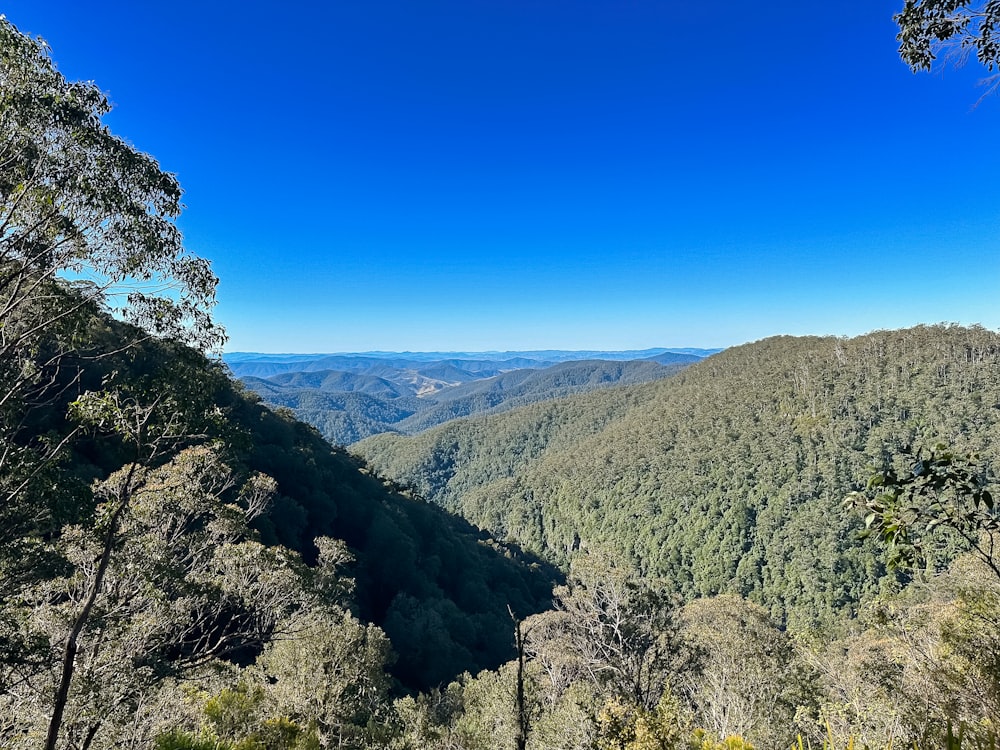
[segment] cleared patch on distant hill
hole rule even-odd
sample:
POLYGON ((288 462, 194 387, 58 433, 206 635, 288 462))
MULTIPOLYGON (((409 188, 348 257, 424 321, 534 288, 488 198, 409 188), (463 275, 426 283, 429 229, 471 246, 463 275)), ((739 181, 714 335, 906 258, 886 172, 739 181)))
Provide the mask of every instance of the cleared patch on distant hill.
POLYGON ((484 413, 497 413, 541 401, 614 386, 650 382, 674 374, 688 364, 667 366, 651 361, 606 362, 602 361, 560 363, 544 370, 520 370, 487 379, 445 389, 435 395, 434 405, 420 410, 395 425, 395 430, 407 434, 413 434, 453 419, 484 413))

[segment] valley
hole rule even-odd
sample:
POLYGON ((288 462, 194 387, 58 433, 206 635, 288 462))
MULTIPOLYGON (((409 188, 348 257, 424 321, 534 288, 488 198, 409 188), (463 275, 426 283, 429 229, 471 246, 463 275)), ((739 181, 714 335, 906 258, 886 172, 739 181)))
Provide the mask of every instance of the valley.
POLYGON ((613 386, 646 382, 668 377, 715 350, 693 349, 675 350, 651 349, 642 351, 606 352, 539 351, 483 353, 394 353, 286 356, 243 353, 226 355, 225 360, 234 376, 271 406, 289 408, 301 420, 314 425, 333 445, 346 445, 382 432, 412 434, 453 419, 482 413, 497 413, 535 402, 613 386))

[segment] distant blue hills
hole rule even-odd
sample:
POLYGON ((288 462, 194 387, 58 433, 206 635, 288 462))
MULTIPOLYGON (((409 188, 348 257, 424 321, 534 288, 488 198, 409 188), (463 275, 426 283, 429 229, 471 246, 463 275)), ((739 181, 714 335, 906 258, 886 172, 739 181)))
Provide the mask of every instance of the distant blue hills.
POLYGON ((397 358, 419 361, 453 359, 477 359, 506 360, 520 357, 541 360, 565 361, 591 359, 623 360, 648 358, 666 353, 688 354, 703 357, 720 352, 722 348, 652 348, 640 350, 623 350, 617 351, 595 350, 551 350, 477 351, 472 352, 442 351, 423 352, 401 351, 378 351, 323 353, 272 353, 238 352, 227 353, 222 357, 226 361, 238 362, 250 359, 255 360, 264 358, 290 362, 303 361, 332 356, 390 359, 397 358))
POLYGON ((599 359, 613 361, 651 359, 666 354, 681 354, 701 358, 720 352, 721 348, 653 348, 638 350, 607 351, 603 350, 533 350, 462 352, 448 351, 416 352, 404 351, 400 352, 380 351, 334 353, 277 353, 231 352, 223 355, 223 360, 232 367, 248 362, 265 362, 287 364, 313 363, 324 360, 350 360, 363 362, 367 360, 393 360, 411 362, 443 361, 450 360, 502 362, 522 364, 529 361, 545 365, 561 362, 599 359))
POLYGON ((654 348, 622 351, 585 351, 551 350, 467 352, 381 352, 293 354, 242 352, 226 353, 222 359, 246 387, 271 406, 291 408, 299 419, 314 425, 332 443, 345 445, 382 432, 413 434, 449 420, 484 413, 494 413, 541 401, 618 385, 635 385, 671 376, 683 368, 721 350, 693 348, 654 348))

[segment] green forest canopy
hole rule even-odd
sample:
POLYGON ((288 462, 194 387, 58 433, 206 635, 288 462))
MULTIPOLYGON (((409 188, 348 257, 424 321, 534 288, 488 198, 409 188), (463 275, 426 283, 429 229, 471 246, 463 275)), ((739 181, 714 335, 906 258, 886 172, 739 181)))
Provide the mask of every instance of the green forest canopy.
MULTIPOLYGON (((354 446, 377 470, 504 539, 509 539, 555 563, 564 564, 579 550, 605 548, 632 560, 645 574, 663 577, 688 598, 732 591, 766 606, 776 618, 808 623, 849 615, 864 598, 897 585, 874 546, 860 539, 860 519, 841 512, 842 499, 905 446, 945 442, 994 463, 1000 436, 1000 336, 984 329, 942 325, 873 333, 852 339, 778 337, 733 348, 692 366, 670 380, 629 388, 618 388, 528 407, 505 414, 451 422, 414 437, 377 436, 354 446)), ((955 552, 944 550, 939 565, 955 552)))

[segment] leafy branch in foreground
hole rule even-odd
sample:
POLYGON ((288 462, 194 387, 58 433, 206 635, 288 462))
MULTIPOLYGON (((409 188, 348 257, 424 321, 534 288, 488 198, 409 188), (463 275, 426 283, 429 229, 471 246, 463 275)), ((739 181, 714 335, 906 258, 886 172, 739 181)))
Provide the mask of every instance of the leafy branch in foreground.
POLYGON ((972 553, 986 564, 995 576, 1000 579, 1000 560, 997 553, 997 543, 1000 526, 994 499, 988 488, 988 475, 980 466, 975 455, 958 455, 939 443, 931 451, 903 452, 912 459, 911 469, 899 471, 891 467, 875 474, 869 480, 866 492, 855 492, 848 496, 846 504, 867 511, 865 522, 868 533, 875 533, 886 546, 890 567, 911 567, 928 558, 929 545, 957 537, 972 553))
POLYGON ((939 56, 956 65, 963 65, 972 55, 991 74, 981 82, 987 94, 995 92, 1000 86, 1000 44, 1000 4, 993 0, 906 0, 902 11, 893 17, 899 28, 897 36, 900 57, 914 72, 931 71, 939 56))

